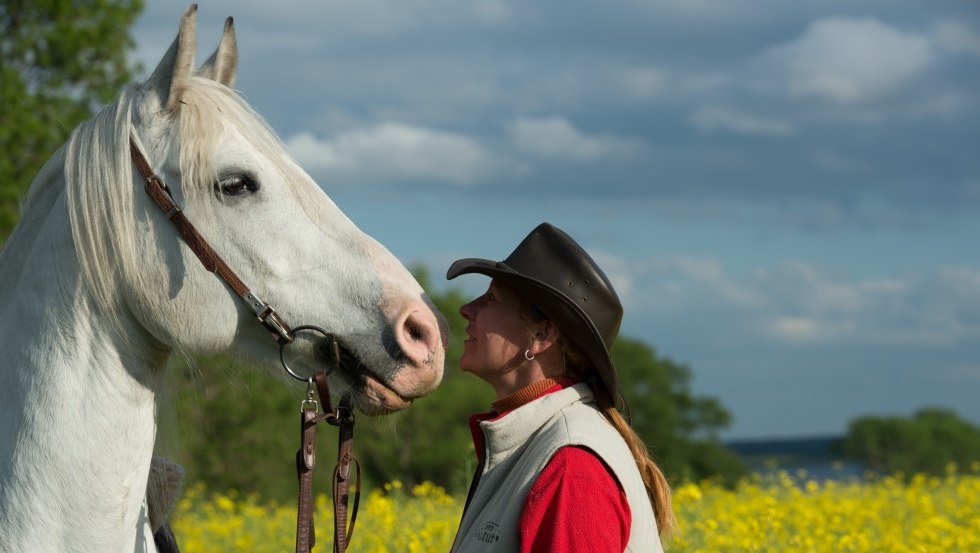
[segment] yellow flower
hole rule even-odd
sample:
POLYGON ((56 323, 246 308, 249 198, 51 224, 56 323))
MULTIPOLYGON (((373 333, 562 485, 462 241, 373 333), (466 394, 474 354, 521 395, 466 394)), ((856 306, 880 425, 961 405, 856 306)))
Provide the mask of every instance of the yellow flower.
MULTIPOLYGON (((748 478, 731 490, 711 482, 679 485, 673 492, 674 504, 681 530, 667 545, 668 553, 781 553, 791 551, 819 553, 979 552, 980 541, 980 472, 973 466, 968 474, 951 472, 940 478, 917 475, 907 479, 888 477, 865 481, 802 482, 787 474, 748 478)), ((184 553, 279 552, 294 548, 296 515, 294 506, 285 507, 229 492, 206 497, 204 485, 189 486, 171 521, 184 553)), ((454 538, 465 498, 449 495, 433 483, 420 483, 407 493, 400 482, 395 481, 368 492, 362 503, 350 549, 359 553, 387 553, 448 551, 454 538)), ((332 507, 326 496, 316 497, 317 552, 330 552, 332 507)))

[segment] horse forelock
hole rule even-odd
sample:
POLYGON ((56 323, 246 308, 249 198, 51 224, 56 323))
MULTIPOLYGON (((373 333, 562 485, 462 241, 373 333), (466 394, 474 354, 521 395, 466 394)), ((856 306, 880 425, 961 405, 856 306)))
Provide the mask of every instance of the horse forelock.
MULTIPOLYGON (((179 114, 180 171, 182 176, 184 193, 191 196, 199 194, 213 194, 215 182, 219 176, 214 165, 215 154, 222 142, 225 130, 231 127, 247 138, 257 159, 268 160, 267 168, 278 172, 278 177, 289 186, 289 193, 294 196, 315 222, 319 218, 308 208, 323 200, 323 196, 301 177, 302 170, 290 157, 282 140, 262 116, 258 113, 236 92, 210 79, 196 77, 189 80, 186 87, 181 92, 182 101, 179 114)), ((215 202, 200 201, 202 207, 214 206, 215 202)))
POLYGON ((224 131, 231 127, 247 138, 257 158, 269 161, 265 168, 277 171, 279 179, 287 185, 291 194, 313 223, 329 234, 322 212, 317 212, 317 206, 332 202, 322 194, 312 180, 290 156, 284 143, 269 123, 235 91, 215 81, 201 77, 191 78, 180 92, 182 101, 179 113, 179 160, 184 194, 206 212, 201 215, 208 216, 207 210, 218 204, 201 197, 214 194, 214 185, 219 177, 217 169, 214 165, 215 155, 224 137, 224 131))

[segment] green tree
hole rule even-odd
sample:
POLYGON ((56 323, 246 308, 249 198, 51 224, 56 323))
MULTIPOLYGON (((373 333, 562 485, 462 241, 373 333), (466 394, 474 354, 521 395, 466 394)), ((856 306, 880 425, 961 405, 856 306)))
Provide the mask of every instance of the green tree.
POLYGON ((961 467, 970 467, 972 463, 980 461, 980 427, 962 419, 952 411, 940 408, 927 408, 919 411, 911 418, 899 417, 862 417, 851 422, 842 446, 844 453, 867 464, 871 469, 878 472, 911 474, 923 472, 933 474, 942 474, 951 462, 961 467))
POLYGON ((127 59, 127 54, 135 45, 128 31, 143 7, 143 0, 4 0, 0 7, 0 151, 4 152, 0 160, 0 244, 6 239, 19 217, 19 202, 39 168, 67 138, 75 126, 92 115, 95 109, 116 97, 123 86, 131 80, 134 69, 127 59))

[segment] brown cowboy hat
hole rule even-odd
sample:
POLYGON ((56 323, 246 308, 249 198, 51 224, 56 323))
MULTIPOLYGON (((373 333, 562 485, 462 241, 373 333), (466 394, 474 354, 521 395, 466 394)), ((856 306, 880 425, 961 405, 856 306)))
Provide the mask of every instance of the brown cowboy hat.
POLYGON ((462 274, 479 273, 501 281, 510 287, 557 325, 565 337, 577 345, 591 362, 611 397, 616 398, 620 393, 617 373, 611 358, 610 351, 619 330, 623 315, 623 307, 607 277, 585 250, 563 231, 547 223, 542 223, 530 233, 506 259, 500 262, 474 258, 461 259, 454 262, 447 271, 447 279, 451 280, 462 274))

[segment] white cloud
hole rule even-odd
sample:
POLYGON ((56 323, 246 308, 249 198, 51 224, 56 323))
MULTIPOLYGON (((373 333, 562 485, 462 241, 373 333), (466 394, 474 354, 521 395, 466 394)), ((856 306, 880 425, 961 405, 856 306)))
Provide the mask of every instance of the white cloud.
POLYGON ((726 131, 740 134, 779 137, 791 135, 794 131, 792 125, 777 119, 761 117, 729 109, 714 107, 702 107, 691 115, 691 122, 699 129, 706 132, 726 131))
POLYGON ((854 325, 850 321, 838 322, 826 321, 810 317, 794 316, 780 316, 767 321, 765 329, 772 337, 788 343, 805 344, 824 342, 839 338, 854 329, 854 325))
POLYGON ((626 305, 633 301, 634 289, 634 285, 633 276, 628 263, 622 258, 603 251, 590 250, 589 254, 603 270, 623 304, 626 305))
POLYGON ((742 333, 744 339, 760 338, 785 344, 853 344, 941 346, 980 340, 980 270, 964 267, 945 268, 928 275, 910 275, 882 278, 854 278, 822 270, 808 263, 796 262, 758 269, 745 275, 729 275, 721 264, 712 258, 677 256, 652 260, 643 265, 634 264, 630 267, 636 287, 634 307, 671 320, 682 317, 706 321, 718 329, 705 328, 705 332, 742 333))
POLYGON ((664 91, 668 83, 668 79, 665 73, 657 69, 648 67, 625 69, 613 74, 613 79, 628 97, 643 100, 653 99, 664 91))
POLYGON ((478 141, 460 134, 395 123, 385 123, 369 128, 358 128, 344 132, 329 139, 319 139, 309 132, 298 133, 286 141, 287 147, 300 164, 309 171, 338 175, 344 178, 375 180, 401 178, 428 179, 462 185, 468 185, 492 173, 496 160, 478 141))
POLYGON ((955 52, 967 52, 976 55, 980 55, 980 33, 963 23, 958 21, 944 21, 935 25, 933 34, 935 42, 942 48, 955 52))
POLYGON ((943 267, 938 272, 939 281, 947 295, 954 299, 956 307, 965 308, 972 306, 980 311, 980 271, 976 271, 963 267, 943 267))
MULTIPOLYGON (((479 20, 490 23, 503 23, 508 21, 512 18, 511 8, 507 2, 499 0, 480 0, 478 1, 469 3, 475 14, 479 20)), ((450 5, 455 6, 461 5, 461 4, 453 1, 450 5)), ((466 5, 468 3, 463 3, 462 5, 466 5)))
POLYGON ((675 256, 670 258, 663 258, 651 260, 642 273, 652 272, 653 276, 643 277, 661 289, 654 294, 654 302, 659 305, 671 304, 679 306, 692 299, 697 302, 709 295, 722 304, 732 308, 744 308, 757 309, 764 298, 755 291, 728 277, 720 263, 712 258, 689 256, 675 256))
POLYGON ((679 78, 678 87, 683 94, 702 95, 716 93, 714 94, 723 93, 727 89, 738 83, 740 80, 727 72, 715 71, 707 73, 682 76, 679 78))
POLYGON ((810 152, 809 156, 815 165, 828 172, 842 174, 852 174, 869 168, 868 163, 854 155, 830 148, 820 148, 810 152))
POLYGON ((671 16, 695 20, 701 22, 708 20, 730 20, 744 14, 745 7, 736 2, 720 2, 713 0, 658 0, 654 2, 645 1, 637 2, 641 5, 655 7, 659 15, 671 16))
POLYGON ((785 65, 790 90, 795 94, 820 97, 842 103, 854 103, 882 96, 908 82, 920 73, 932 59, 930 44, 925 36, 899 30, 872 18, 861 19, 828 18, 814 21, 799 40, 772 50, 773 56, 785 65))
POLYGON ((609 134, 590 136, 581 132, 564 119, 559 117, 547 118, 519 118, 509 124, 507 130, 510 140, 517 150, 525 154, 546 158, 588 162, 611 156, 620 156, 629 155, 641 150, 644 144, 634 139, 628 139, 609 134))
POLYGON ((724 277, 723 270, 721 264, 713 259, 700 257, 678 256, 669 260, 666 266, 697 281, 706 282, 720 282, 724 277))
POLYGON ((980 383, 980 364, 963 364, 957 366, 951 367, 945 371, 947 379, 956 382, 969 385, 975 383, 980 383))

